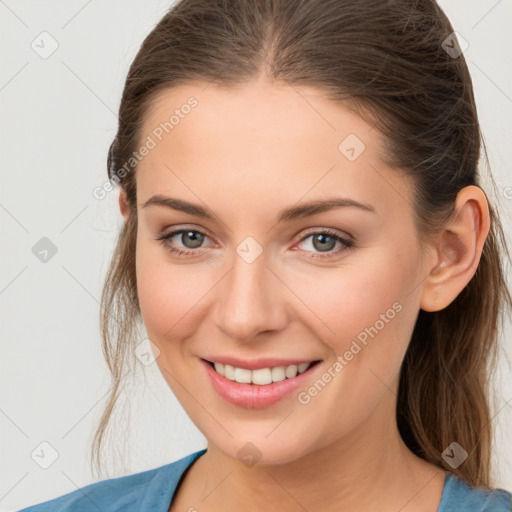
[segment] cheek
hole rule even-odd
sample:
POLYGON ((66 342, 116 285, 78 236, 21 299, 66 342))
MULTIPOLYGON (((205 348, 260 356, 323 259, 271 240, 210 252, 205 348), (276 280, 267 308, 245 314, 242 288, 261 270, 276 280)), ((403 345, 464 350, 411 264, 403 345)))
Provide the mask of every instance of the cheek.
MULTIPOLYGON (((345 267, 334 270, 320 279, 318 272, 304 280, 294 279, 302 287, 297 292, 315 315, 311 317, 317 337, 331 350, 327 365, 329 375, 324 375, 328 388, 316 402, 319 408, 328 411, 339 411, 338 403, 343 402, 348 410, 354 411, 353 421, 358 421, 394 388, 418 313, 419 299, 412 291, 417 280, 417 260, 414 246, 400 245, 400 251, 389 246, 369 251, 357 261, 353 260, 345 267)), ((342 412, 330 412, 337 417, 340 430, 346 427, 342 412)))
POLYGON ((294 289, 309 310, 317 332, 322 335, 321 339, 339 354, 349 349, 350 341, 358 337, 363 340, 375 331, 374 326, 380 333, 396 331, 393 337, 401 330, 403 317, 415 315, 414 308, 405 315, 404 301, 410 302, 415 299, 410 293, 414 288, 413 274, 416 259, 411 251, 406 261, 403 251, 400 255, 391 248, 375 249, 358 258, 356 253, 337 269, 318 269, 307 274, 289 276, 288 281, 294 283, 294 289))
POLYGON ((325 425, 325 430, 321 432, 322 438, 333 439, 355 428, 383 401, 391 403, 395 398, 394 394, 400 369, 418 312, 416 297, 411 293, 412 285, 413 258, 406 264, 396 265, 396 255, 390 252, 372 256, 372 262, 361 262, 361 267, 355 267, 334 273, 320 286, 311 279, 297 294, 303 293, 304 301, 321 319, 323 323, 314 320, 318 337, 330 349, 331 355, 326 365, 326 372, 319 378, 326 384, 316 383, 303 390, 300 404, 306 404, 304 411, 315 410, 316 425, 325 425))
POLYGON ((146 242, 137 240, 136 261, 137 285, 142 317, 149 334, 153 335, 156 341, 168 336, 173 336, 174 331, 187 323, 179 321, 186 318, 193 309, 193 305, 198 301, 200 294, 196 282, 192 280, 185 266, 173 265, 166 261, 165 249, 157 244, 146 242))

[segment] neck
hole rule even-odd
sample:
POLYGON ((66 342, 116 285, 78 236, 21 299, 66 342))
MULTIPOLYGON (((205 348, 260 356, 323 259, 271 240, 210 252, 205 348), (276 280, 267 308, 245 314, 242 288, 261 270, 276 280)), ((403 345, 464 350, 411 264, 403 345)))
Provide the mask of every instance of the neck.
POLYGON ((305 510, 339 511, 352 512, 363 510, 368 512, 394 510, 435 512, 440 501, 445 472, 415 456, 405 445, 399 434, 395 419, 385 415, 384 411, 390 411, 389 404, 381 403, 364 422, 345 435, 333 442, 313 450, 290 462, 277 465, 256 465, 249 467, 225 454, 216 446, 210 443, 207 452, 193 465, 196 484, 188 485, 188 497, 201 511, 214 510, 243 510, 249 512, 277 508, 282 512, 305 510))

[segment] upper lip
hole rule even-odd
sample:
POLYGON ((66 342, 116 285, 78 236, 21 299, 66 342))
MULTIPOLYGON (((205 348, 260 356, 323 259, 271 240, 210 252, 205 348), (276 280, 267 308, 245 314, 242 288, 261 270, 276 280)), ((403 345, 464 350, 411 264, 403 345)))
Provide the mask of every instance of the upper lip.
POLYGON ((205 360, 212 363, 218 363, 227 364, 237 368, 247 369, 251 370, 265 368, 272 368, 281 366, 286 367, 292 365, 298 365, 304 363, 312 363, 320 360, 311 358, 307 359, 292 359, 272 358, 268 357, 255 359, 243 359, 227 356, 212 356, 203 358, 205 360))

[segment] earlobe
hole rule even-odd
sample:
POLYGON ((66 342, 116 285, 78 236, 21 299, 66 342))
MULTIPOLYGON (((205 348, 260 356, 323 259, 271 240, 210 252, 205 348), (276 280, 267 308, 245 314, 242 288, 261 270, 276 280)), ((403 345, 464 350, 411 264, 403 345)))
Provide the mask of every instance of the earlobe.
POLYGON ((129 212, 130 212, 128 200, 126 195, 126 191, 121 187, 119 196, 118 201, 121 214, 125 220, 126 221, 128 220, 129 216, 129 212))
POLYGON ((424 283, 420 306, 425 311, 437 311, 445 308, 453 301, 470 281, 474 275, 479 264, 484 244, 490 230, 489 208, 484 192, 478 187, 472 185, 464 188, 458 193, 455 205, 454 215, 440 235, 436 238, 436 259, 424 283))

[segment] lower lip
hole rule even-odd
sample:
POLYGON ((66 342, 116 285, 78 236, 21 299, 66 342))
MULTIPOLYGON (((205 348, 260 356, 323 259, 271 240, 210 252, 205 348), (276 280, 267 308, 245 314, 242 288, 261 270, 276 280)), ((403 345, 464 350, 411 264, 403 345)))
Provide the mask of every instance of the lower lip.
POLYGON ((246 408, 255 409, 259 409, 267 407, 276 403, 299 388, 304 385, 319 364, 317 364, 295 377, 266 385, 243 384, 227 379, 215 371, 215 370, 206 360, 200 360, 203 365, 212 384, 217 393, 231 404, 246 408))

